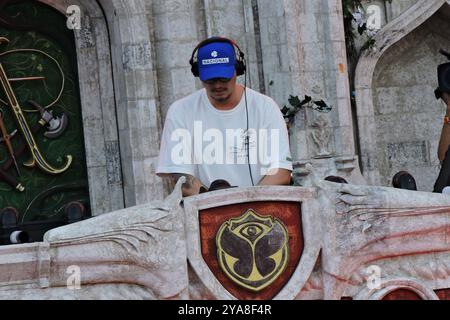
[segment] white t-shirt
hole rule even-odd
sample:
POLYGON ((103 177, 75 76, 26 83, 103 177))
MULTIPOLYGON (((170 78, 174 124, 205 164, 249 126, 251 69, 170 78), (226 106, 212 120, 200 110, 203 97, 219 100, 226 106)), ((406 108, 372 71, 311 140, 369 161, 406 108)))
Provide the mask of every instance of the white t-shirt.
POLYGON ((214 180, 223 179, 227 181, 233 186, 252 186, 247 150, 250 150, 249 157, 253 184, 257 185, 269 170, 277 168, 292 170, 292 165, 287 128, 281 112, 274 100, 269 97, 247 88, 248 128, 245 95, 237 106, 231 110, 223 111, 217 109, 210 103, 205 89, 200 90, 172 104, 168 112, 163 131, 157 173, 177 173, 188 174, 196 177, 208 188, 214 180), (249 143, 245 144, 248 136, 249 143))

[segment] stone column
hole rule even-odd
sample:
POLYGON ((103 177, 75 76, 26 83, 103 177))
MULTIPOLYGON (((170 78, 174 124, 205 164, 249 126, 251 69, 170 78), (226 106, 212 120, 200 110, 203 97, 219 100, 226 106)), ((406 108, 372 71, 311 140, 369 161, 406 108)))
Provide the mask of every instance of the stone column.
POLYGON ((151 2, 142 0, 121 1, 117 0, 105 1, 101 0, 109 28, 111 43, 117 111, 125 201, 125 207, 146 203, 154 199, 163 199, 163 189, 159 179, 155 173, 159 151, 160 130, 159 115, 156 104, 157 90, 151 36, 151 2))
POLYGON ((190 70, 189 60, 193 49, 196 45, 199 37, 199 33, 203 34, 204 25, 203 20, 203 15, 201 11, 201 1, 197 0, 191 1, 156 0, 152 2, 152 13, 155 49, 155 62, 159 93, 158 102, 158 107, 161 111, 161 125, 163 125, 166 114, 170 106, 174 101, 187 95, 195 91, 196 87, 195 81, 190 70))
POLYGON ((246 81, 247 86, 264 93, 264 87, 261 76, 262 76, 261 69, 262 63, 260 55, 258 15, 257 16, 258 6, 256 0, 230 0, 225 2, 218 0, 201 0, 204 4, 206 29, 206 36, 224 36, 237 42, 240 48, 245 54, 247 69, 246 78, 243 76, 237 80, 242 84, 246 81))
POLYGON ((301 183, 306 182, 304 178, 308 175, 305 164, 309 162, 318 168, 322 176, 337 175, 349 178, 354 182, 363 182, 359 169, 355 148, 351 110, 342 7, 341 0, 316 1, 306 0, 286 0, 276 3, 266 0, 258 0, 260 16, 262 45, 264 55, 264 70, 269 93, 275 93, 279 103, 284 100, 285 105, 290 94, 302 97, 307 95, 324 100, 334 108, 329 114, 323 114, 310 110, 300 112, 296 118, 295 125, 291 130, 291 146, 297 174, 301 183))

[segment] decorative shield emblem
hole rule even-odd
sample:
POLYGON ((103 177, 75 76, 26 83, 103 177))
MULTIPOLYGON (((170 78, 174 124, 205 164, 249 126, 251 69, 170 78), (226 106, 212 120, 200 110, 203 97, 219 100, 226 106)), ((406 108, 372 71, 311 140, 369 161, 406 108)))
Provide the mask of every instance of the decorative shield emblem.
POLYGON ((198 213, 199 225, 201 254, 208 267, 223 287, 236 298, 242 300, 268 300, 274 298, 288 282, 297 268, 302 255, 304 242, 302 229, 301 202, 273 201, 260 201, 258 202, 239 203, 202 210, 198 213))
POLYGON ((271 216, 260 216, 253 209, 249 209, 243 216, 226 221, 221 227, 216 237, 217 253, 219 264, 222 270, 232 281, 241 286, 252 291, 258 292, 272 284, 285 270, 288 262, 289 252, 289 237, 287 229, 280 220, 271 216))

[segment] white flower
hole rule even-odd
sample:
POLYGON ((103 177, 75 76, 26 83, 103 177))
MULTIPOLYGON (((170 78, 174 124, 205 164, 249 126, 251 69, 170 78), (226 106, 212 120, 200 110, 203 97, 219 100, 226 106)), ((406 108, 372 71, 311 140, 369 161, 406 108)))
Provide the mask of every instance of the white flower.
POLYGON ((357 11, 352 14, 354 21, 360 26, 364 24, 365 22, 363 13, 361 11, 357 11))
POLYGON ((374 29, 368 29, 367 28, 366 33, 368 37, 373 37, 377 34, 378 30, 374 29))

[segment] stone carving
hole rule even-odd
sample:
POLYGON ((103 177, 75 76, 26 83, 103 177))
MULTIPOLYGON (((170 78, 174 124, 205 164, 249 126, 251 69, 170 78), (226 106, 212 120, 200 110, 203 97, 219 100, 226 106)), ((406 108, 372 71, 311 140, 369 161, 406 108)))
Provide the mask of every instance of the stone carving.
POLYGON ((122 184, 122 177, 120 163, 120 153, 119 146, 118 142, 108 142, 105 144, 105 148, 107 167, 107 176, 109 184, 122 184))
POLYGON ((75 224, 52 230, 46 234, 44 242, 40 243, 0 247, 0 299, 235 299, 215 276, 204 260, 200 232, 199 211, 239 204, 279 201, 289 203, 300 203, 303 249, 299 260, 286 284, 274 295, 273 299, 380 299, 398 289, 409 290, 422 299, 438 299, 438 291, 450 289, 450 198, 446 195, 389 188, 332 183, 318 178, 316 171, 311 165, 306 164, 313 188, 276 186, 264 187, 234 188, 184 198, 181 207, 181 178, 173 192, 166 200, 110 213, 75 224), (73 274, 67 272, 74 267, 79 268, 79 288, 74 287, 73 274), (373 270, 378 270, 377 278, 373 278, 373 270))
POLYGON ((153 300, 159 298, 150 289, 140 286, 128 284, 101 284, 97 285, 82 286, 80 289, 70 290, 65 287, 54 287, 47 289, 29 289, 25 290, 21 289, 14 289, 2 292, 1 293, 1 299, 15 300, 19 299, 24 300, 104 300, 153 300))
POLYGON ((80 41, 80 48, 91 48, 95 47, 95 43, 93 34, 92 27, 89 16, 85 15, 83 16, 87 17, 81 21, 83 21, 83 25, 79 30, 75 29, 77 34, 80 41))
POLYGON ((0 299, 41 298, 70 298, 75 299, 84 298, 95 299, 112 298, 131 299, 142 298, 165 299, 186 298, 187 286, 187 268, 183 221, 178 217, 182 216, 181 198, 181 186, 185 178, 181 178, 173 192, 166 200, 126 209, 107 214, 78 223, 49 231, 44 238, 44 242, 30 245, 8 246, 0 248, 0 257, 2 272, 0 276, 0 299), (71 288, 70 275, 68 271, 72 266, 79 269, 80 290, 71 288), (23 268, 15 268, 17 260, 22 261, 23 268), (115 288, 115 293, 111 293, 110 288, 115 288))
POLYGON ((316 128, 311 134, 312 138, 318 149, 317 156, 316 154, 315 158, 324 158, 332 156, 328 150, 329 141, 330 143, 331 131, 328 125, 328 120, 323 116, 319 116, 312 126, 316 128))
POLYGON ((123 59, 124 63, 124 69, 127 70, 131 69, 132 70, 139 68, 150 68, 151 62, 151 48, 149 44, 141 44, 137 45, 128 45, 125 47, 123 59))
MULTIPOLYGON (((323 298, 338 299, 345 295, 356 297, 359 291, 363 291, 367 288, 368 266, 378 266, 381 271, 380 287, 392 278, 420 283, 430 290, 445 289, 450 287, 450 280, 446 273, 444 265, 450 264, 448 253, 450 249, 448 238, 450 211, 450 198, 443 195, 381 187, 357 186, 320 181, 316 177, 315 184, 318 189, 319 201, 329 208, 326 212, 323 222, 325 226, 322 254, 323 298), (440 285, 437 289, 434 281, 438 278, 444 279, 440 285), (440 268, 435 267, 439 260, 440 268), (440 252, 441 256, 437 258, 436 254, 440 252)), ((425 297, 430 297, 416 288, 417 292, 423 293, 425 297)), ((399 283, 398 288, 404 288, 399 283)), ((390 290, 397 288, 392 286, 390 290)))
MULTIPOLYGON (((350 156, 348 157, 341 157, 335 158, 335 164, 336 168, 339 173, 339 175, 343 174, 345 175, 350 173, 357 167, 356 163, 358 162, 358 158, 355 156, 350 156)), ((353 179, 354 182, 357 179, 353 179)))

